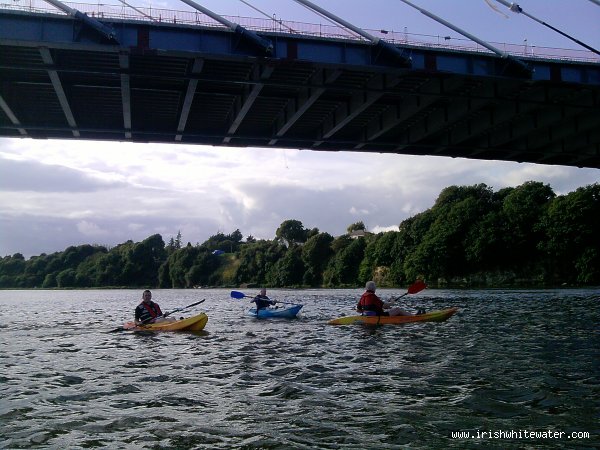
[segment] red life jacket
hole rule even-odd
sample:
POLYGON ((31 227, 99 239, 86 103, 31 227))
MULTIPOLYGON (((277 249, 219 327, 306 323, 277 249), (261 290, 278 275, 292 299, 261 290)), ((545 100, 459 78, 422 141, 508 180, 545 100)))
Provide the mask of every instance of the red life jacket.
POLYGON ((146 303, 147 302, 142 302, 142 304, 152 318, 156 318, 158 316, 162 315, 162 312, 158 304, 154 303, 155 302, 150 302, 150 304, 146 303))
POLYGON ((372 311, 379 315, 384 315, 383 307, 383 303, 377 296, 374 292, 370 291, 366 291, 361 297, 356 308, 360 311, 372 311))

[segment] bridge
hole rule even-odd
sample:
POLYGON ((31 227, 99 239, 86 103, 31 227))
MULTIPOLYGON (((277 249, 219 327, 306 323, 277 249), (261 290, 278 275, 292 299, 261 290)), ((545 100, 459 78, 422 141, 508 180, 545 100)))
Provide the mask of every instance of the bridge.
POLYGON ((444 156, 600 168, 600 60, 590 52, 567 56, 540 51, 503 51, 499 55, 483 47, 451 46, 447 39, 418 43, 401 34, 392 35, 384 30, 371 34, 372 41, 340 29, 324 30, 323 26, 255 20, 245 26, 226 19, 230 27, 217 23, 203 12, 184 13, 136 8, 118 11, 85 11, 85 5, 70 4, 67 15, 58 10, 16 9, 3 4, 0 10, 0 136, 41 139, 72 139, 308 149, 316 151, 351 151, 444 156))

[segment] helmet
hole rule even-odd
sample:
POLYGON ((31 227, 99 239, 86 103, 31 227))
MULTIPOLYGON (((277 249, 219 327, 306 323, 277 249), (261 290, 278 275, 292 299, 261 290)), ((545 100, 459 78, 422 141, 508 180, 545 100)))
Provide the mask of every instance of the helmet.
POLYGON ((375 292, 376 290, 376 285, 374 281, 368 281, 365 286, 366 290, 372 291, 375 292))

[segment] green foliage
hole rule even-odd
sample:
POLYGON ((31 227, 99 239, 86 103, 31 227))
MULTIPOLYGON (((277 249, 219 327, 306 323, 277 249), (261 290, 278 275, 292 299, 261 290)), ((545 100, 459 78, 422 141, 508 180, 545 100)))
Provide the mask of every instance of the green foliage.
POLYGON ((76 287, 76 271, 73 269, 65 269, 58 274, 56 278, 58 288, 72 287, 76 287))
POLYGON ((212 251, 217 250, 221 250, 227 253, 233 253, 239 250, 243 237, 243 236, 239 229, 236 229, 232 234, 226 235, 220 232, 212 236, 201 245, 212 251))
POLYGON ((361 230, 365 232, 366 228, 363 222, 361 221, 349 225, 347 228, 347 231, 349 234, 355 231, 361 230))
POLYGON ((235 275, 236 284, 240 285, 245 284, 254 284, 263 286, 267 286, 267 274, 276 263, 286 253, 286 247, 276 241, 261 240, 243 246, 239 255, 239 266, 235 275))
POLYGON ((552 200, 540 221, 539 231, 544 233, 544 239, 539 242, 538 246, 545 253, 547 262, 551 264, 549 268, 554 278, 563 277, 566 282, 582 284, 600 284, 600 219, 600 184, 596 183, 579 189, 562 197, 558 197, 552 200))
POLYGON ((178 288, 193 287, 188 284, 191 278, 189 272, 195 264, 197 259, 200 254, 200 250, 196 247, 189 245, 181 249, 177 250, 170 255, 167 261, 169 268, 169 280, 172 288, 178 288))
POLYGON ((540 257, 537 249, 537 245, 543 237, 543 230, 539 223, 542 218, 547 207, 555 195, 550 186, 537 182, 527 182, 511 191, 503 200, 501 212, 505 223, 504 234, 510 238, 505 241, 505 250, 515 262, 527 261, 528 259, 540 257))
POLYGON ((364 255, 366 244, 364 239, 355 239, 341 249, 330 261, 324 275, 324 284, 329 287, 342 286, 355 286, 360 284, 359 277, 359 267, 364 255))
POLYGON ((286 243, 288 247, 298 243, 305 242, 307 238, 307 232, 304 227, 301 221, 295 220, 287 220, 282 223, 276 231, 276 238, 282 242, 286 243))
POLYGON ((277 260, 267 273, 266 284, 275 287, 283 287, 287 286, 292 287, 301 285, 303 280, 303 275, 305 271, 305 266, 301 256, 301 248, 294 246, 289 248, 281 258, 277 260))
POLYGON ((404 270, 408 278, 413 279, 421 275, 429 279, 441 277, 453 277, 469 269, 465 249, 469 247, 473 237, 477 232, 477 225, 481 217, 491 210, 493 195, 491 190, 484 184, 467 187, 460 187, 454 186, 444 189, 436 201, 434 207, 430 210, 432 217, 428 227, 421 233, 421 238, 410 255, 405 259, 404 270))
POLYGON ((322 283, 322 275, 323 271, 334 252, 331 246, 334 239, 329 233, 318 233, 309 238, 302 248, 301 256, 306 268, 303 278, 303 284, 311 286, 320 286, 322 283))
POLYGON ((383 287, 400 285, 404 277, 402 263, 401 263, 405 256, 402 245, 402 233, 392 231, 371 236, 367 241, 364 257, 360 265, 359 272, 359 283, 363 284, 370 280, 376 281, 377 285, 383 287))
MULTIPOLYGON (((257 240, 249 235, 245 242, 239 229, 230 234, 217 233, 201 245, 181 247, 181 232, 166 245, 158 233, 139 242, 128 241, 109 249, 92 245, 70 246, 62 252, 34 256, 27 260, 20 253, 0 258, 0 288, 69 288, 126 286, 139 287, 188 288, 198 286, 240 285, 336 287, 362 285, 372 278, 381 286, 405 286, 422 276, 432 285, 479 279, 502 274, 494 279, 527 281, 534 283, 588 285, 600 284, 600 192, 600 184, 589 185, 563 196, 556 196, 549 186, 538 182, 527 182, 520 186, 493 191, 484 184, 448 187, 441 192, 433 207, 403 221, 396 232, 389 232, 352 239, 347 233, 336 238, 315 228, 307 231, 299 220, 285 220, 277 230, 275 240, 257 240), (223 250, 228 255, 214 256, 213 250, 223 250)), ((364 229, 362 222, 356 222, 349 229, 364 229)))

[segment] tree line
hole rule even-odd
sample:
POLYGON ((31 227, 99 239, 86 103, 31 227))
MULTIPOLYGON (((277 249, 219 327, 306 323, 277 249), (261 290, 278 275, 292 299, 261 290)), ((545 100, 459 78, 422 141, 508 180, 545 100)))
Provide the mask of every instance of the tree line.
POLYGON ((158 287, 163 288, 187 288, 201 286, 356 287, 373 278, 382 287, 405 286, 422 277, 432 286, 474 286, 485 287, 520 286, 599 285, 600 278, 600 183, 592 184, 565 195, 557 196, 548 184, 530 181, 514 188, 504 188, 495 192, 485 184, 446 187, 440 194, 432 207, 401 222, 398 231, 368 233, 362 221, 351 224, 344 235, 335 237, 316 228, 308 229, 298 219, 285 220, 276 231, 274 240, 258 240, 249 235, 245 240, 239 229, 230 234, 218 233, 202 243, 182 245, 181 233, 165 243, 161 235, 155 234, 140 242, 128 241, 112 248, 98 245, 72 246, 61 252, 34 256, 27 260, 20 253, 0 258, 0 288, 158 287))

